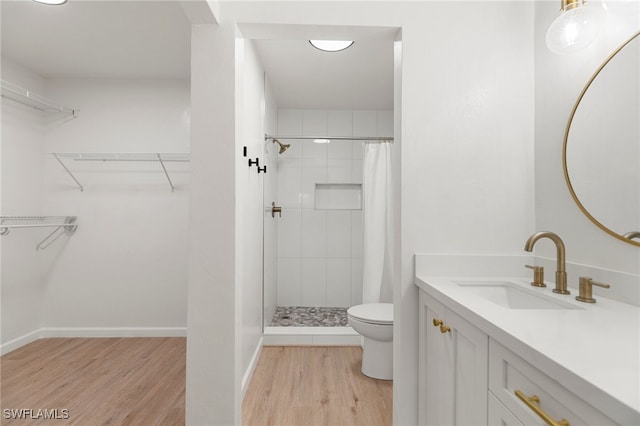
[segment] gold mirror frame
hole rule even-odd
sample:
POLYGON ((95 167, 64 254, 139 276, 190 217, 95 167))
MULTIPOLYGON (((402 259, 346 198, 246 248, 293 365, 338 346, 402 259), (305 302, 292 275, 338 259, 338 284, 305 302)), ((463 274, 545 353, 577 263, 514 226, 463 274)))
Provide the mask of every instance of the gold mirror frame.
POLYGON ((640 241, 635 241, 625 237, 615 232, 600 222, 591 215, 580 201, 576 194, 569 178, 567 162, 567 151, 568 139, 570 128, 576 112, 582 99, 595 79, 604 68, 622 49, 640 35, 640 31, 638 31, 623 43, 610 54, 598 68, 590 78, 578 97, 574 105, 567 123, 564 136, 562 157, 563 169, 565 181, 573 199, 584 215, 603 231, 612 236, 620 240, 635 246, 640 247, 640 241))

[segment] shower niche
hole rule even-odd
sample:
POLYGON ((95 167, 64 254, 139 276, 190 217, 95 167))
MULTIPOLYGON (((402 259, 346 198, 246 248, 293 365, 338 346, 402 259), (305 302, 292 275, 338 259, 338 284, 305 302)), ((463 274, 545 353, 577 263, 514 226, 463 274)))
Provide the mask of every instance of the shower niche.
POLYGON ((362 210, 362 184, 358 183, 316 183, 314 195, 315 203, 315 209, 320 210, 362 210))

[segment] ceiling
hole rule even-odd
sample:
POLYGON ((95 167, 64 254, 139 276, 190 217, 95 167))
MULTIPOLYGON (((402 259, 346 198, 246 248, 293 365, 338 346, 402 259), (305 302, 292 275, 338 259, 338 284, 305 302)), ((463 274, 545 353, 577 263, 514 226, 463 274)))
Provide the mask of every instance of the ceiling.
MULTIPOLYGON (((46 6, 27 0, 12 1, 2 0, 0 4, 2 23, 2 55, 46 78, 72 77, 93 78, 190 78, 190 23, 178 1, 127 1, 69 0, 64 6, 46 6)), ((253 39, 279 107, 284 108, 356 109, 393 109, 393 38, 396 30, 349 27, 278 26, 256 32, 244 27, 245 37, 253 39), (321 36, 316 38, 348 38, 356 41, 352 47, 344 51, 333 53, 322 52, 312 47, 307 40, 313 35, 321 36)))
POLYGON ((264 67, 269 82, 273 90, 277 106, 284 108, 355 109, 393 109, 393 42, 389 40, 357 41, 348 49, 337 52, 324 52, 312 47, 307 39, 299 40, 253 40, 264 67))
POLYGON ((178 2, 169 1, 78 1, 70 0, 63 6, 49 6, 30 1, 2 1, 2 55, 34 71, 44 77, 143 78, 190 78, 190 45, 191 25, 178 2))

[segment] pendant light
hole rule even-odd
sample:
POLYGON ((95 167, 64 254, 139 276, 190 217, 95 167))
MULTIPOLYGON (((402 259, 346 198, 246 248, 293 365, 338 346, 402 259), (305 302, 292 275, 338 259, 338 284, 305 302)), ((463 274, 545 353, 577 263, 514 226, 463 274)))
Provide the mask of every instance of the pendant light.
POLYGON ((546 43, 548 48, 553 52, 559 54, 565 54, 575 52, 588 46, 597 38, 600 28, 600 12, 594 7, 585 5, 585 0, 561 0, 561 14, 552 23, 548 29, 546 35, 546 43))

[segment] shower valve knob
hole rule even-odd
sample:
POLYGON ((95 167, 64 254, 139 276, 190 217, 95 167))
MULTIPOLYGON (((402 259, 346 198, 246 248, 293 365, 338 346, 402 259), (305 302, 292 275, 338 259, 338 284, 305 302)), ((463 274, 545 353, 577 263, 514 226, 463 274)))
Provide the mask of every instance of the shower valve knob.
POLYGON ((280 206, 276 206, 274 201, 273 203, 272 201, 272 206, 271 213, 273 218, 275 218, 275 216, 276 212, 279 216, 280 217, 282 217, 282 209, 280 206))
POLYGON ((249 167, 256 165, 258 168, 259 166, 259 158, 257 158, 254 160, 249 159, 248 162, 249 167))

